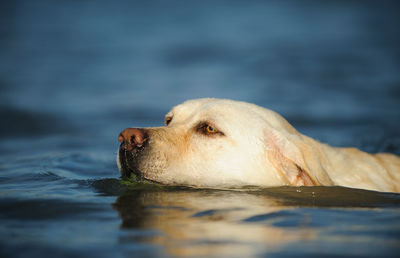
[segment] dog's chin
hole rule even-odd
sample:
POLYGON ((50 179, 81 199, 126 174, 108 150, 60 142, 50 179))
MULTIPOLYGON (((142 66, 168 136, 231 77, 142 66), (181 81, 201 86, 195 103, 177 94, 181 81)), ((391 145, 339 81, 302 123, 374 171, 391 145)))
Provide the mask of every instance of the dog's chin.
POLYGON ((142 174, 138 168, 138 160, 139 152, 138 150, 130 151, 120 148, 119 150, 119 154, 120 170, 122 179, 128 179, 134 176, 139 180, 143 178, 142 174))

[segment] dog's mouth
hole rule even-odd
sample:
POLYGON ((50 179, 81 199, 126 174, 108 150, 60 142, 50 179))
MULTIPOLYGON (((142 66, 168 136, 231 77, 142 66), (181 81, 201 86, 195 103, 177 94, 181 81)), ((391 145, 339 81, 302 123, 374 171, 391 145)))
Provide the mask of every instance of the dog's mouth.
POLYGON ((130 151, 123 148, 122 143, 119 149, 119 159, 121 167, 121 175, 122 179, 128 179, 132 177, 132 175, 136 176, 136 179, 139 180, 143 179, 143 174, 139 171, 138 167, 138 163, 137 159, 140 152, 142 151, 143 147, 130 151))

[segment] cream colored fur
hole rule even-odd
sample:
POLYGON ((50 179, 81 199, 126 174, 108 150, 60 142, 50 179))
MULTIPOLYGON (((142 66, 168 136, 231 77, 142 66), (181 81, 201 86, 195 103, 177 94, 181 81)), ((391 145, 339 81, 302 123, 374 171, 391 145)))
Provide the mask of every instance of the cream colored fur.
POLYGON ((168 126, 146 129, 149 133, 148 152, 140 157, 139 169, 145 178, 161 183, 175 185, 188 185, 198 187, 228 187, 259 186, 264 187, 288 185, 300 186, 327 185, 335 185, 389 192, 400 192, 400 157, 390 154, 370 154, 351 148, 335 148, 321 143, 301 134, 282 117, 273 111, 249 103, 220 99, 198 99, 187 101, 173 108, 166 117, 172 119, 168 126), (222 133, 212 134, 202 134, 195 128, 200 123, 208 123, 222 133))

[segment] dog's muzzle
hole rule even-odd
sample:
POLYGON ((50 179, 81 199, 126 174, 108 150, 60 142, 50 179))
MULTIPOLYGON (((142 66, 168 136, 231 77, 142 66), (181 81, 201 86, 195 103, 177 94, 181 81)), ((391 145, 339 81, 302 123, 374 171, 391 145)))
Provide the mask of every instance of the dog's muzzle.
POLYGON ((145 129, 137 128, 128 128, 121 132, 118 138, 119 142, 121 142, 119 150, 119 159, 121 166, 121 175, 123 179, 127 179, 133 174, 140 178, 143 177, 138 169, 138 158, 142 152, 144 150, 149 138, 148 134, 145 129))

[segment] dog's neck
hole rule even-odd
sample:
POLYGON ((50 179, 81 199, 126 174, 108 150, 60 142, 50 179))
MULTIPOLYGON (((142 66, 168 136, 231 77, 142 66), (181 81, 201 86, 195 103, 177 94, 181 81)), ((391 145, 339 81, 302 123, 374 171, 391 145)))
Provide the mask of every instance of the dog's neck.
MULTIPOLYGON (((380 191, 385 191, 400 192, 400 187, 396 183, 400 182, 400 173, 394 174, 387 169, 384 163, 380 160, 379 155, 392 155, 390 154, 370 154, 359 150, 355 148, 340 148, 332 147, 326 144, 319 143, 309 137, 305 137, 310 147, 314 153, 314 159, 312 162, 306 159, 308 164, 320 164, 322 170, 318 171, 318 168, 314 168, 313 172, 317 172, 317 175, 314 175, 322 185, 338 185, 348 187, 380 191), (375 176, 377 171, 381 171, 380 172, 387 175, 375 176), (321 177, 320 173, 327 175, 321 177), (328 179, 331 181, 326 181, 328 179)), ((393 155, 393 159, 398 158, 393 155)))

